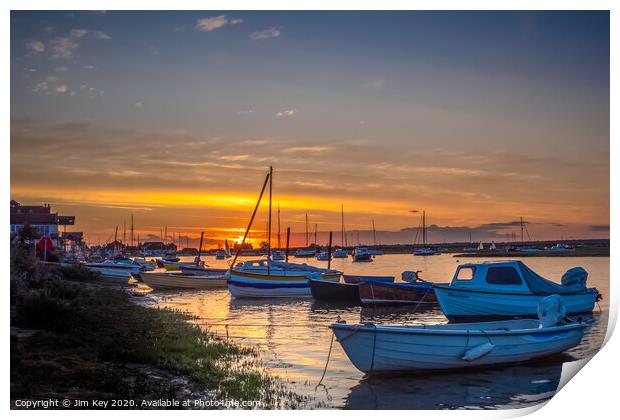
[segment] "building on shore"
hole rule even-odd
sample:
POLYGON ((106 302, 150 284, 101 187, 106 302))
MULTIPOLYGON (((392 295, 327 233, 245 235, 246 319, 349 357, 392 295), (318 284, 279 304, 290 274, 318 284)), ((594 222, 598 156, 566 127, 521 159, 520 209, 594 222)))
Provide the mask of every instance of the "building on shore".
POLYGON ((21 231, 25 225, 29 225, 36 232, 35 236, 41 237, 46 236, 56 240, 60 239, 61 235, 59 231, 59 226, 63 226, 66 232, 66 225, 75 225, 75 216, 64 216, 57 213, 52 213, 50 204, 45 204, 41 206, 30 206, 22 205, 14 200, 10 200, 10 233, 12 237, 17 236, 21 231))

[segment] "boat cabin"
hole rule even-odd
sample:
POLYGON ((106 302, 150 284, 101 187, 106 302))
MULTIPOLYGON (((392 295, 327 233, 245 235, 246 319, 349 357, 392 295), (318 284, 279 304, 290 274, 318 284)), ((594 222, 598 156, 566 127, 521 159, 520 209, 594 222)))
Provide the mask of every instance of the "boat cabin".
POLYGON ((494 293, 529 294, 562 294, 568 291, 565 287, 557 283, 545 279, 537 274, 520 261, 501 261, 459 265, 449 286, 453 289, 484 291, 494 293))

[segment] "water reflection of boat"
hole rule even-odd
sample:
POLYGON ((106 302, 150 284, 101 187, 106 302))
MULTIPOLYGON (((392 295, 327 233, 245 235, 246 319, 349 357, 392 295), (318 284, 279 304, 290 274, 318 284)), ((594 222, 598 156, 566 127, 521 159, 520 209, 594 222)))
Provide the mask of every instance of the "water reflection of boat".
POLYGON ((562 370, 562 361, 555 358, 538 363, 483 370, 473 372, 461 371, 457 373, 448 373, 414 376, 367 377, 352 388, 345 402, 345 409, 419 409, 498 408, 521 407, 540 404, 550 399, 556 393, 562 370))

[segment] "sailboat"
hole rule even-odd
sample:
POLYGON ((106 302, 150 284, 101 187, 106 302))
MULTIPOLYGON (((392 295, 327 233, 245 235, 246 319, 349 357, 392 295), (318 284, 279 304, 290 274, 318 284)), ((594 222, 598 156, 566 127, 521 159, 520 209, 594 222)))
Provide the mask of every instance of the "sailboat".
MULTIPOLYGON (((381 250, 375 249, 368 249, 367 252, 373 256, 382 255, 385 253, 381 250)), ((372 220, 373 238, 373 246, 375 247, 377 246, 376 233, 374 219, 372 220)))
POLYGON ((489 248, 489 250, 496 250, 496 246, 493 240, 489 248))
POLYGON ((425 211, 423 211, 422 220, 422 236, 423 246, 422 248, 414 249, 413 254, 417 256, 430 256, 439 254, 440 253, 427 246, 427 235, 426 218, 425 211))
POLYGON ((334 250, 332 254, 332 258, 347 258, 348 254, 345 248, 345 238, 344 217, 344 213, 343 206, 341 203, 341 246, 342 248, 334 250))
POLYGON ((278 219, 278 240, 277 249, 272 252, 272 259, 275 261, 284 261, 286 258, 286 253, 281 250, 281 233, 280 212, 280 207, 278 203, 278 213, 277 211, 278 219))
POLYGON ((477 250, 481 251, 485 249, 484 246, 483 242, 481 241, 479 245, 478 246, 477 250))
POLYGON ((271 214, 272 192, 273 169, 270 167, 262 188, 259 198, 250 220, 242 241, 243 245, 254 220, 268 182, 269 184, 269 213, 267 251, 267 259, 252 261, 247 261, 234 266, 239 253, 238 249, 231 265, 231 271, 228 283, 229 291, 234 298, 263 298, 286 297, 302 297, 311 296, 308 280, 309 275, 331 281, 338 282, 343 272, 334 270, 315 267, 305 264, 297 264, 273 261, 271 257, 271 214))

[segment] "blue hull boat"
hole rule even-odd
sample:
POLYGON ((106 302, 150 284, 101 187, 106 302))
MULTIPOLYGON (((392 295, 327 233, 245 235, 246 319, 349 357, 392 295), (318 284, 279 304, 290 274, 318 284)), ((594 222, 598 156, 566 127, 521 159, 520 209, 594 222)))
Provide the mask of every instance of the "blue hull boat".
POLYGON ((434 291, 440 306, 446 317, 452 320, 491 318, 536 317, 539 302, 546 297, 554 294, 562 297, 568 314, 590 313, 600 296, 596 288, 585 288, 585 277, 581 285, 561 285, 542 278, 518 260, 500 262, 473 264, 465 264, 458 267, 451 284, 435 284, 434 291))
POLYGON ((523 319, 480 323, 419 326, 389 326, 332 324, 331 328, 343 349, 355 367, 365 373, 409 372, 460 369, 471 367, 504 365, 524 362, 560 353, 578 345, 583 337, 586 324, 576 323, 547 327, 541 327, 538 320, 523 319))
POLYGON ((394 283, 396 277, 392 276, 369 276, 347 275, 342 275, 343 279, 345 283, 351 284, 370 283, 394 283))

